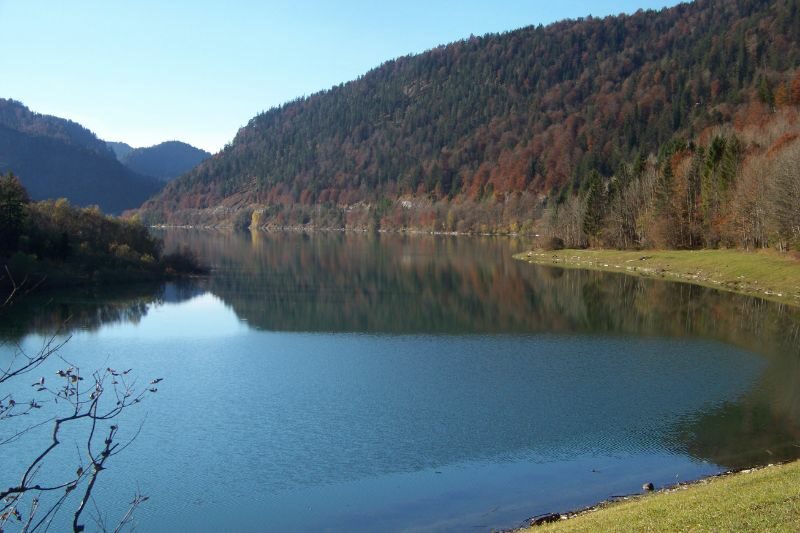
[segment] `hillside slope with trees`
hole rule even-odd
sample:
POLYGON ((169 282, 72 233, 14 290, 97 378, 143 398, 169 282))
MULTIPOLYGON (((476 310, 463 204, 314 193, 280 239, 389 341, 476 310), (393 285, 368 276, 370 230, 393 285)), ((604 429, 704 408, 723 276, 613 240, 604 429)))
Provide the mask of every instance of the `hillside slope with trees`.
POLYGON ((99 205, 104 212, 117 213, 139 206, 145 200, 156 193, 163 186, 159 181, 130 171, 118 161, 113 151, 90 131, 75 122, 33 112, 19 102, 0 98, 0 173, 11 171, 17 174, 34 200, 65 198, 79 206, 99 205))
POLYGON ((389 61, 358 79, 268 111, 253 118, 224 149, 145 204, 141 214, 149 221, 164 223, 225 223, 247 226, 374 227, 477 232, 531 230, 548 208, 583 194, 592 180, 607 190, 612 179, 666 151, 676 137, 697 146, 713 127, 735 128, 765 123, 776 109, 796 105, 800 96, 800 10, 797 0, 701 0, 667 9, 599 19, 587 18, 464 40, 417 55, 389 61))

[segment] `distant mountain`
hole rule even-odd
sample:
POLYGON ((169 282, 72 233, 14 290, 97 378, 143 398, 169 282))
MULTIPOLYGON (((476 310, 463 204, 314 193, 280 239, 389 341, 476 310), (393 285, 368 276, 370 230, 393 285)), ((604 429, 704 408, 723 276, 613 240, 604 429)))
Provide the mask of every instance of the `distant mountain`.
POLYGON ((103 157, 113 157, 113 153, 104 141, 100 140, 89 130, 74 121, 33 112, 21 103, 13 100, 0 98, 0 125, 12 130, 35 137, 46 137, 73 146, 78 147, 103 157))
POLYGON ((122 161, 134 148, 126 143, 122 142, 113 142, 107 141, 107 145, 111 148, 118 160, 122 161))
POLYGON ((488 231, 503 225, 512 231, 539 215, 546 201, 577 194, 595 170, 604 183, 630 165, 658 151, 677 135, 692 139, 712 127, 760 121, 774 106, 787 101, 787 88, 800 64, 800 7, 797 0, 699 0, 667 9, 603 18, 585 18, 466 39, 419 54, 392 60, 348 83, 293 101, 252 118, 225 149, 166 187, 160 194, 143 206, 142 214, 157 222, 358 227, 380 224, 384 227, 488 231))
POLYGON ((0 98, 0 173, 11 171, 18 176, 34 200, 64 197, 77 206, 98 205, 104 212, 114 214, 136 207, 162 187, 157 180, 132 172, 119 162, 111 148, 87 129, 77 123, 61 118, 35 113, 19 102, 0 98))
POLYGON ((151 147, 134 149, 123 143, 109 143, 117 154, 120 161, 133 171, 143 175, 151 176, 163 181, 169 181, 191 170, 212 154, 179 141, 168 141, 151 147))

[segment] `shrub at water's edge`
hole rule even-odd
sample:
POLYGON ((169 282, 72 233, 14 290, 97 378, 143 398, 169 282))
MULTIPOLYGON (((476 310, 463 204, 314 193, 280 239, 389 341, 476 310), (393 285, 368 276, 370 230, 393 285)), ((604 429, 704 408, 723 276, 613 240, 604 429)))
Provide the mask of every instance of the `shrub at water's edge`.
POLYGON ((0 178, 0 263, 2 270, 0 277, 0 291, 6 291, 24 279, 34 283, 45 279, 47 287, 94 283, 114 283, 158 279, 166 276, 182 274, 196 274, 204 272, 189 250, 167 255, 162 254, 163 243, 148 232, 147 228, 135 220, 123 220, 105 215, 96 207, 82 208, 71 206, 66 199, 31 202, 27 192, 16 177, 10 173, 0 178))

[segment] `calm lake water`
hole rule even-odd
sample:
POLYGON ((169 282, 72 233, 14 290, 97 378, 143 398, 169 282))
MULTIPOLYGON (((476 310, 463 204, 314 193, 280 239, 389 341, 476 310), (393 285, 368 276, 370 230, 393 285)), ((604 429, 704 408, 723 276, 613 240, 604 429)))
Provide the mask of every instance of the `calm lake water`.
MULTIPOLYGON (((6 362, 16 348, 35 351, 67 321, 60 338, 72 335, 60 353, 83 368, 130 367, 143 381, 162 376, 159 392, 129 411, 119 423, 128 436, 145 420, 140 436, 102 474, 96 500, 110 521, 120 516, 138 487, 151 498, 135 515, 139 531, 377 531, 478 531, 517 526, 530 516, 584 506, 611 496, 638 492, 645 481, 662 486, 726 470, 800 457, 800 313, 793 308, 694 286, 601 273, 533 266, 510 259, 525 244, 508 239, 336 234, 238 234, 170 230, 165 236, 169 247, 188 245, 215 271, 209 279, 104 292, 74 291, 28 297, 0 325, 0 362, 6 362)), ((38 449, 22 442, 0 458, 1 472, 13 472, 38 449)), ((67 446, 65 458, 75 463, 76 450, 67 446)), ((64 365, 52 360, 42 375, 64 365)))

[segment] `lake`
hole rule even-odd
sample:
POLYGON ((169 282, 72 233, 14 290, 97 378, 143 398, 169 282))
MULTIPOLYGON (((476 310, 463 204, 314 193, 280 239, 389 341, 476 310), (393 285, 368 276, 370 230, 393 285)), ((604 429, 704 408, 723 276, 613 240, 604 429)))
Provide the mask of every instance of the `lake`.
MULTIPOLYGON (((613 274, 528 265, 510 258, 527 244, 514 239, 323 233, 229 233, 173 229, 163 234, 169 249, 188 245, 214 271, 210 278, 102 291, 82 290, 28 295, 0 325, 0 362, 6 362, 18 347, 34 353, 52 335, 69 340, 59 353, 82 368, 130 368, 142 381, 161 376, 158 393, 126 412, 119 426, 130 437, 144 421, 140 435, 101 475, 96 500, 109 522, 120 516, 137 489, 151 498, 135 514, 140 531, 394 531, 479 531, 518 526, 534 514, 578 508, 613 496, 639 492, 646 481, 660 487, 724 471, 800 457, 800 314, 796 308, 701 287, 613 274)), ((2 451, 0 471, 14 472, 34 455, 37 436, 2 451)), ((51 359, 42 376, 64 365, 51 359)), ((75 446, 63 452, 75 462, 75 446)))

